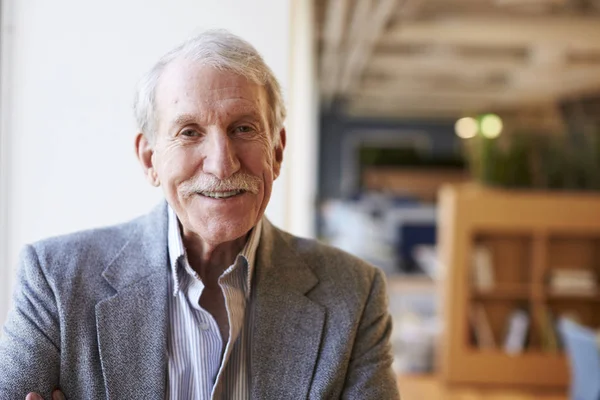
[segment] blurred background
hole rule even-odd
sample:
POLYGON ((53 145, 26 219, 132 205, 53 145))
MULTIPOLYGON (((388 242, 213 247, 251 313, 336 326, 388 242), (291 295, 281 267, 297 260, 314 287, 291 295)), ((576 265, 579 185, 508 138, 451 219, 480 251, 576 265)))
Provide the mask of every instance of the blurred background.
POLYGON ((408 399, 432 398, 473 399, 488 397, 508 399, 600 398, 600 372, 595 332, 600 325, 598 278, 600 270, 600 80, 600 2, 592 0, 420 0, 393 1, 331 0, 315 2, 320 105, 319 122, 318 234, 327 241, 372 262, 388 272, 396 368, 402 394, 408 399))
POLYGON ((318 238, 365 259, 386 271, 393 326, 394 365, 403 399, 582 399, 600 399, 600 361, 596 329, 600 328, 600 194, 600 0, 226 0, 217 3, 205 0, 77 2, 73 0, 2 0, 0 56, 0 322, 5 319, 20 248, 27 242, 76 230, 120 222, 148 211, 162 196, 146 184, 133 154, 134 121, 130 109, 136 80, 160 55, 193 33, 209 28, 226 28, 255 44, 282 83, 289 109, 288 139, 282 176, 277 180, 267 214, 275 224, 298 235, 318 238))

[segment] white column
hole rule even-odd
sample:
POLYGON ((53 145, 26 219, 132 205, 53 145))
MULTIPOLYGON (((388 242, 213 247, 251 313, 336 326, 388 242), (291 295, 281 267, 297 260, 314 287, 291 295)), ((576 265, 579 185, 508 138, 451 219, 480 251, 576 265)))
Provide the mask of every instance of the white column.
POLYGON ((313 1, 292 0, 291 42, 289 105, 289 115, 287 127, 288 144, 286 153, 287 161, 286 171, 288 176, 287 189, 288 204, 286 218, 286 226, 292 233, 302 236, 315 237, 315 209, 317 188, 318 136, 317 126, 318 102, 316 71, 315 20, 313 1))

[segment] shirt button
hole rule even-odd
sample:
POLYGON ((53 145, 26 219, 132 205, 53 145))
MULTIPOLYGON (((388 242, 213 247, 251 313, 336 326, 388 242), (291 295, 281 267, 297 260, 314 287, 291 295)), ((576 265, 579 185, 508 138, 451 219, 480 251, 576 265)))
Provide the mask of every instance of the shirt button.
POLYGON ((209 324, 205 322, 201 322, 199 325, 200 329, 205 331, 209 329, 209 324))

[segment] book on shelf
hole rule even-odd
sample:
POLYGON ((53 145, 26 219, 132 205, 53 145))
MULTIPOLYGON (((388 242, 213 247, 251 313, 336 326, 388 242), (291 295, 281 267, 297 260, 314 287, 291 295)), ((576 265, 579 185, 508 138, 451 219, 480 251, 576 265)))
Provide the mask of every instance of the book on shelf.
POLYGON ((559 336, 557 333, 556 325, 556 321, 552 312, 546 307, 542 307, 541 312, 540 318, 539 323, 540 321, 541 342, 542 350, 546 352, 555 353, 559 351, 561 347, 561 344, 559 336))
POLYGON ((577 268, 579 269, 567 268, 555 268, 549 272, 548 288, 555 294, 590 296, 597 294, 597 278, 595 273, 591 269, 577 268))
POLYGON ((510 354, 517 354, 522 353, 525 348, 529 327, 529 316, 527 312, 518 308, 510 314, 508 324, 507 331, 504 343, 504 350, 510 354))
POLYGON ((470 319, 475 339, 475 342, 480 349, 492 349, 496 348, 496 343, 491 325, 487 313, 483 304, 477 303, 471 307, 470 319))
POLYGON ((476 288, 485 290, 486 289, 491 289, 494 285, 494 269, 492 253, 488 247, 482 245, 478 245, 473 249, 472 258, 472 262, 473 280, 476 288))

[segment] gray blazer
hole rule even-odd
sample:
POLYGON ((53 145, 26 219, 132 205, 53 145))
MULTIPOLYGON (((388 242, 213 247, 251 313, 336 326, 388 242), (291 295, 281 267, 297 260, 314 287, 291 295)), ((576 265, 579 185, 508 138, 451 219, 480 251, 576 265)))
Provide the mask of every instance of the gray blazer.
MULTIPOLYGON (((165 399, 167 380, 167 361, 166 344, 168 332, 167 283, 169 279, 166 202, 149 214, 122 225, 87 231, 42 241, 23 249, 14 298, 14 303, 0 340, 0 399, 24 399, 28 392, 35 391, 49 399, 52 388, 60 387, 68 399, 165 399)), ((389 339, 391 326, 383 275, 379 270, 350 255, 311 240, 296 238, 274 227, 265 218, 258 252, 251 307, 255 307, 254 338, 251 351, 251 393, 253 399, 399 399, 395 378, 392 372, 389 339)))

